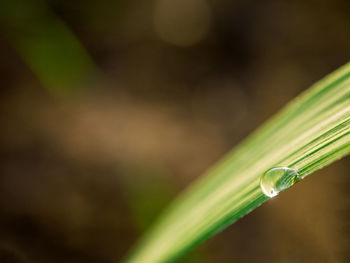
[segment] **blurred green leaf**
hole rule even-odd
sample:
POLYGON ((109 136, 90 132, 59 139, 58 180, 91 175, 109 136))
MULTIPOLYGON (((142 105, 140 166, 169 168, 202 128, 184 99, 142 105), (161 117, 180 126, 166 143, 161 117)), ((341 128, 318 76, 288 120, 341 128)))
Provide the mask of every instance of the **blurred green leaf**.
POLYGON ((50 10, 43 1, 37 0, 30 1, 20 0, 6 1, 0 5, 0 26, 4 29, 6 36, 23 59, 44 85, 46 87, 55 94, 64 94, 74 89, 81 88, 86 85, 93 79, 96 72, 94 64, 84 48, 65 23, 52 12, 50 10))

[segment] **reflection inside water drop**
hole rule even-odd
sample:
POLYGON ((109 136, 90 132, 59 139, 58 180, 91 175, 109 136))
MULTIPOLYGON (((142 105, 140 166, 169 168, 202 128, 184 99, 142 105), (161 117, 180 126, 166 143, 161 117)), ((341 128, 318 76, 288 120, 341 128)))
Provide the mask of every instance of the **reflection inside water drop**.
POLYGON ((297 170, 288 168, 289 167, 275 167, 277 168, 272 168, 266 171, 262 176, 260 181, 260 185, 263 192, 266 196, 271 197, 278 195, 278 193, 288 188, 294 184, 297 180, 298 178, 298 174, 297 170))

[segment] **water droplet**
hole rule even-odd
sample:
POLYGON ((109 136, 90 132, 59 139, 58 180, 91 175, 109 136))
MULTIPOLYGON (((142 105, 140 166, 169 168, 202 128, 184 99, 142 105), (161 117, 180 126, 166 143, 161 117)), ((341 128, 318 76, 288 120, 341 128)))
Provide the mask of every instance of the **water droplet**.
POLYGON ((297 170, 288 168, 289 167, 277 167, 267 170, 262 176, 260 182, 260 186, 265 195, 269 197, 273 197, 277 195, 278 195, 278 193, 288 188, 298 181, 298 174, 297 170))

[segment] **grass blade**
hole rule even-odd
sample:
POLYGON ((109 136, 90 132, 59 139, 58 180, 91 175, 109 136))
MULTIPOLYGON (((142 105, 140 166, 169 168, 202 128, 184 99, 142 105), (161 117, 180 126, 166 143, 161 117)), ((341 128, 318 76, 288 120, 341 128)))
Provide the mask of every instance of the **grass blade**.
POLYGON ((275 167, 287 167, 297 170, 300 178, 304 178, 308 175, 344 156, 350 152, 350 62, 318 82, 290 103, 278 114, 250 136, 201 177, 170 205, 150 231, 143 237, 126 262, 143 263, 169 262, 180 256, 187 250, 231 224, 270 198, 262 193, 260 186, 260 179, 266 170, 275 167))

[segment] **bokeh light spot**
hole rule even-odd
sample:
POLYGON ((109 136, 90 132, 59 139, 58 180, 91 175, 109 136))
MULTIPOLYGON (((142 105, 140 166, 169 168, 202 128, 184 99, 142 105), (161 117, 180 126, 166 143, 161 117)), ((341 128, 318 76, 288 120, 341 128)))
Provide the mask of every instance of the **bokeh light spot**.
POLYGON ((206 0, 179 0, 175 1, 171 0, 158 0, 155 5, 154 20, 154 25, 156 33, 163 41, 179 46, 191 46, 196 44, 203 40, 210 30, 211 18, 211 10, 206 0))

